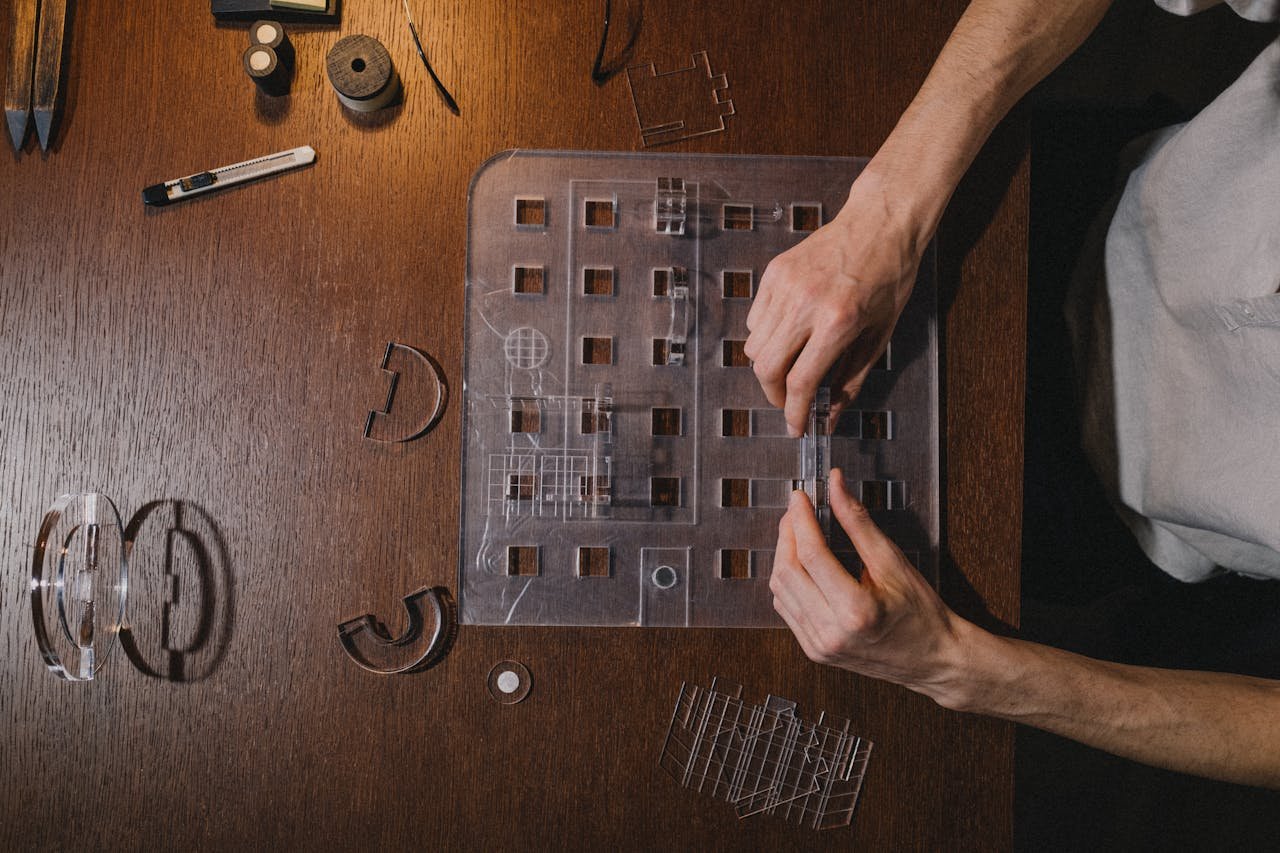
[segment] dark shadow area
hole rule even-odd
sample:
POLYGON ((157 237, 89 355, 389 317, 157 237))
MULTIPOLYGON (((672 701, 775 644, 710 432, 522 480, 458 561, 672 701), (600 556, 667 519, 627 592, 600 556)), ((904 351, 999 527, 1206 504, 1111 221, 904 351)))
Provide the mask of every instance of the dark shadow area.
MULTIPOLYGON (((1142 665, 1280 677, 1280 583, 1226 576, 1201 584, 1181 584, 1150 563, 1109 503, 1102 485, 1081 449, 1072 348, 1063 313, 1066 292, 1091 225, 1116 194, 1121 150, 1138 136, 1190 118, 1227 86, 1276 34, 1276 27, 1245 23, 1224 7, 1186 20, 1168 15, 1149 3, 1121 0, 1080 52, 1033 94, 1028 344, 1024 490, 1022 635, 1027 638, 1098 658, 1142 665)), ((1025 727, 1017 732, 1015 838, 1018 850, 1272 849, 1280 829, 1280 793, 1205 780, 1145 766, 1025 727)))
POLYGON ((120 633, 121 644, 133 665, 147 675, 173 682, 194 682, 208 677, 219 666, 230 643, 234 625, 234 577, 228 547, 215 520, 200 506, 181 500, 160 500, 143 505, 127 523, 125 533, 129 565, 129 596, 127 625, 120 633))

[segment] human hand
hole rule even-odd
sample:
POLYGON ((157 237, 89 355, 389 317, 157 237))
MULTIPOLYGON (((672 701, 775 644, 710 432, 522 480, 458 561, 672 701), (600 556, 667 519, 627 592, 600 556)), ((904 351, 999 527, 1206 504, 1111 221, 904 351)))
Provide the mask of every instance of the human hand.
POLYGON ((747 319, 749 335, 744 347, 769 402, 783 409, 791 437, 803 435, 817 388, 831 368, 832 414, 836 414, 857 395, 869 370, 884 349, 913 287, 923 248, 929 238, 907 216, 897 213, 893 199, 875 175, 865 170, 854 183, 845 206, 835 218, 794 247, 774 258, 766 269, 747 319))
POLYGON ((780 525, 770 583, 775 606, 811 660, 907 686, 945 704, 963 660, 961 635, 970 625, 952 612, 896 546, 875 525, 866 509, 848 493, 842 473, 837 469, 831 472, 829 493, 835 517, 848 534, 864 565, 860 580, 850 576, 829 548, 805 493, 795 491, 780 525))

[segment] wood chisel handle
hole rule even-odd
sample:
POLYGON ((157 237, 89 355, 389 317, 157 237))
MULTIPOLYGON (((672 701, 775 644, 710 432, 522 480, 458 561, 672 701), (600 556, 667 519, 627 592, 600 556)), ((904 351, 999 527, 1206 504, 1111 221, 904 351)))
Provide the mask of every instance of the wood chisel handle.
POLYGON ((32 105, 34 117, 42 149, 47 150, 50 142, 60 84, 60 77, 65 31, 67 0, 41 0, 39 15, 39 24, 32 90, 32 105))
POLYGON ((32 73, 34 60, 38 5, 38 0, 13 0, 13 12, 8 69, 5 86, 4 105, 9 133, 15 148, 20 150, 24 138, 31 105, 32 73))

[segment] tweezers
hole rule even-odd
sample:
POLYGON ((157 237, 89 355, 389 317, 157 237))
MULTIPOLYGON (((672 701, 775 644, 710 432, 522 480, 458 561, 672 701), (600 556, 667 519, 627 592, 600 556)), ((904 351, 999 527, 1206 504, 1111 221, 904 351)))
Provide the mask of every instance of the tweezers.
POLYGON ((7 125, 15 148, 20 151, 25 137, 29 114, 33 114, 41 148, 47 150, 51 138, 59 87, 68 0, 13 0, 13 24, 4 102, 7 125))

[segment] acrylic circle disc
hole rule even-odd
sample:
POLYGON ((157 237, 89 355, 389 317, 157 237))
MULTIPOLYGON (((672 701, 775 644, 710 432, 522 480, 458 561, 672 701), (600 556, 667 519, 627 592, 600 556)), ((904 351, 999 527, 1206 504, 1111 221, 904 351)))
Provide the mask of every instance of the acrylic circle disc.
POLYGON ((44 662, 57 676, 74 681, 91 680, 114 646, 124 615, 127 593, 127 568, 125 559, 123 527, 117 509, 110 499, 100 493, 83 493, 60 496, 45 514, 32 557, 31 600, 35 633, 44 662))

